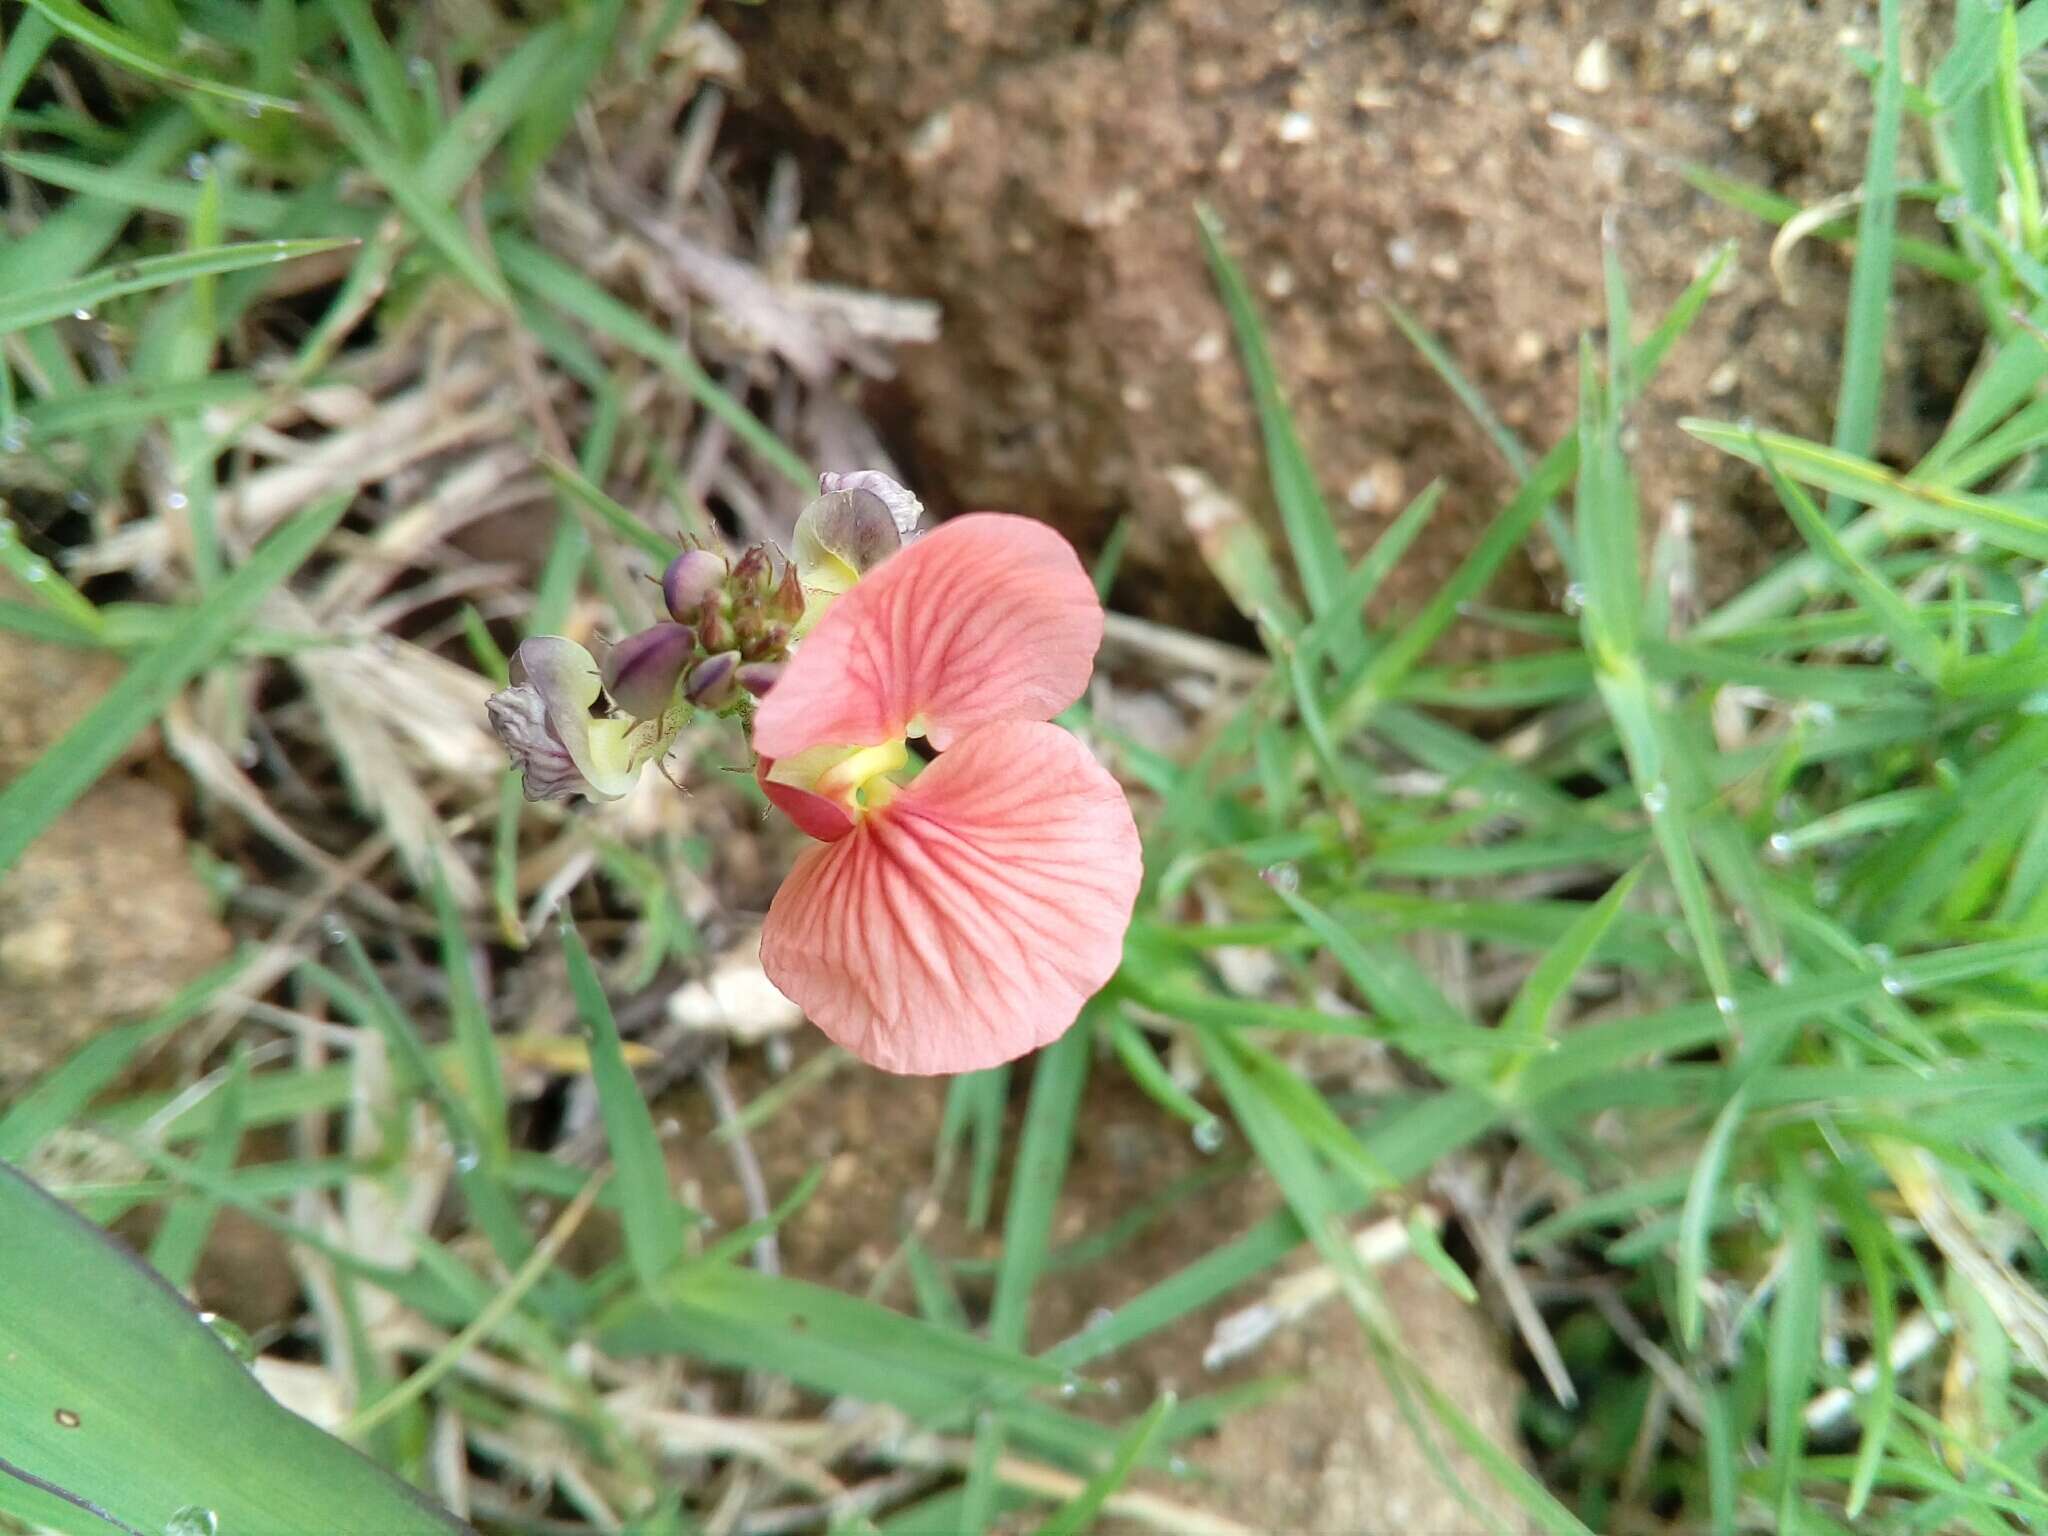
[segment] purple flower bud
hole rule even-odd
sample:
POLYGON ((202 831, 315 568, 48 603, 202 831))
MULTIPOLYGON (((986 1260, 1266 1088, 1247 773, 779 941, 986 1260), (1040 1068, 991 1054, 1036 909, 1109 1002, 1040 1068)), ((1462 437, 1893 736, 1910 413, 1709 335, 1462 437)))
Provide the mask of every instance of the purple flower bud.
POLYGON ((680 623, 694 622, 705 603, 723 584, 727 573, 726 564, 722 557, 709 549, 691 548, 683 551, 671 561, 663 577, 662 584, 665 601, 673 619, 680 623))
POLYGON ((673 703, 676 687, 696 648, 696 632, 685 624, 665 623, 624 638, 610 651, 603 666, 603 682, 615 705, 635 719, 656 719, 673 703))
POLYGON ((772 661, 756 661, 742 664, 737 670, 736 676, 741 687, 756 698, 764 697, 779 679, 783 670, 784 663, 772 661))
POLYGON ((737 674, 742 659, 737 651, 724 651, 703 659, 691 670, 685 688, 686 696, 693 705, 714 710, 725 708, 738 696, 739 688, 737 674))

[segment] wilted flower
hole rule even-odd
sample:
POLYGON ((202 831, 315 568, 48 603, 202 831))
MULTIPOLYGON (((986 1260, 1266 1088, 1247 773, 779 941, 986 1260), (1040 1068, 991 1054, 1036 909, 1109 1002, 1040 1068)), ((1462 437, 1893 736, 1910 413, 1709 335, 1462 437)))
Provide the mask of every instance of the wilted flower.
POLYGON ((622 643, 615 654, 638 642, 621 675, 627 691, 644 704, 663 697, 668 701, 645 715, 598 716, 593 710, 606 681, 586 648, 559 636, 539 636, 524 640, 511 659, 514 686, 493 696, 486 706, 491 725, 521 771, 529 800, 562 800, 581 794, 596 800, 617 800, 629 790, 642 767, 666 752, 687 713, 675 697, 678 673, 669 673, 665 696, 658 686, 672 642, 651 632, 622 643))
POLYGON ((805 851, 775 898, 763 930, 762 961, 768 976, 834 1040, 877 1067, 905 1073, 957 1073, 1005 1062, 1058 1038, 1115 969, 1142 875, 1138 835, 1118 784, 1072 735, 1048 722, 1085 690, 1104 626, 1099 602, 1070 545, 1040 523, 1001 514, 978 514, 951 521, 880 564, 837 598, 787 664, 754 719, 766 793, 821 845, 805 851), (939 755, 908 779, 910 737, 923 737, 939 755))

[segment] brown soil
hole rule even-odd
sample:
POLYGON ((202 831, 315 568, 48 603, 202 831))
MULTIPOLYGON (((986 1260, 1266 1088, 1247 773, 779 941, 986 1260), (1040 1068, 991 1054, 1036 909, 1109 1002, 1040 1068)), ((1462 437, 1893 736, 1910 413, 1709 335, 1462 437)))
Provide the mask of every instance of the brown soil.
MULTIPOLYGON (((1200 626, 1221 620, 1223 597, 1198 569, 1166 467, 1193 464, 1257 507, 1267 504, 1256 432, 1190 211, 1198 199, 1215 206, 1260 301, 1312 461, 1354 548, 1435 476, 1450 488, 1432 536, 1410 554, 1384 601, 1406 612, 1441 584, 1512 484, 1502 463, 1374 301, 1385 294, 1414 310, 1527 443, 1541 449, 1574 413, 1577 338, 1601 326, 1599 220, 1612 211, 1640 317, 1660 312, 1722 239, 1740 236, 1739 265, 1693 339, 1675 353, 1639 415, 1635 452, 1649 520, 1690 501, 1702 584, 1710 598, 1737 588, 1788 532, 1751 477, 1676 431, 1682 413, 1744 418, 1824 437, 1832 414, 1847 260, 1812 244, 1793 255, 1789 296, 1767 270, 1768 230, 1693 193, 1669 167, 1680 156, 1809 203, 1857 184, 1869 97, 1843 46, 1875 47, 1871 7, 1839 0, 1504 0, 1354 4, 1288 0, 781 0, 721 13, 742 41, 756 104, 772 134, 794 132, 815 150, 827 203, 814 220, 817 260, 843 280, 943 301, 941 341, 907 351, 893 413, 905 457, 940 510, 988 505, 1040 515, 1092 548, 1123 513, 1135 522, 1121 600, 1152 616, 1200 626), (1546 118, 1561 111, 1599 126, 1596 138, 1558 131, 1546 118)), ((1910 455, 1960 383, 1974 332, 1955 291, 1905 274, 1894 318, 1915 372, 1890 388, 1884 451, 1910 455)), ((1541 603, 1557 582, 1526 565, 1503 578, 1503 600, 1541 603)))
MULTIPOLYGON (((150 1011, 228 953, 229 939, 191 865, 172 795, 152 783, 116 776, 102 781, 59 818, 0 879, 0 1090, 48 1070, 114 1018, 150 1011)), ((0 631, 0 785, 8 781, 88 710, 121 669, 109 656, 30 642, 0 631)))
MULTIPOLYGON (((1349 1532, 1412 1530, 1452 1536, 1487 1528, 1443 1483, 1369 1356, 1357 1323, 1341 1304, 1331 1304, 1223 1372, 1205 1373, 1201 1355, 1218 1318, 1263 1290, 1263 1279, 1247 1294, 1210 1306, 1089 1368, 1092 1380, 1116 1382, 1115 1399, 1078 1400, 1079 1410, 1133 1412, 1168 1387, 1188 1396, 1275 1374, 1298 1379, 1292 1392, 1233 1417, 1215 1436, 1183 1446, 1189 1476, 1147 1480, 1151 1492, 1267 1530, 1349 1532)), ((1035 1292, 1029 1343, 1038 1350, 1085 1328, 1097 1309, 1113 1309, 1246 1230, 1277 1207, 1270 1184, 1245 1172, 1241 1147, 1208 1157, 1111 1063, 1091 1074, 1070 1168, 1053 1220, 1056 1246, 1102 1230, 1174 1182, 1212 1169, 1228 1176, 1174 1204, 1171 1214, 1101 1261, 1048 1272, 1035 1292)), ((773 1200, 784 1195, 815 1166, 826 1170, 820 1191, 781 1230, 781 1256, 787 1272, 857 1293, 870 1292, 926 1206, 947 1084, 849 1069, 757 1130, 752 1141, 773 1200)), ((1386 1299, 1404 1340, 1464 1412, 1502 1445, 1514 1446, 1513 1416, 1522 1388, 1490 1318, 1460 1303, 1417 1266, 1407 1262, 1384 1273, 1386 1299)), ((693 1088, 673 1095, 656 1108, 679 1119, 679 1169, 724 1227, 748 1219, 722 1148, 712 1142, 704 1095, 693 1088)), ((1000 1254, 1004 1186, 999 1183, 990 1231, 970 1232, 963 1221, 965 1174, 957 1169, 934 1221, 926 1211, 921 1237, 942 1260, 993 1260, 1000 1254)), ((1507 1505, 1468 1457, 1447 1457, 1469 1495, 1518 1530, 1507 1505)), ((745 1099, 775 1081, 752 1052, 731 1063, 734 1092, 745 1099)), ((984 1274, 962 1277, 961 1299, 978 1321, 986 1314, 991 1283, 984 1274)), ((898 1264, 879 1293, 889 1305, 915 1310, 898 1264)), ((1005 1134, 1015 1146, 1029 1075, 1019 1077, 1005 1134)))

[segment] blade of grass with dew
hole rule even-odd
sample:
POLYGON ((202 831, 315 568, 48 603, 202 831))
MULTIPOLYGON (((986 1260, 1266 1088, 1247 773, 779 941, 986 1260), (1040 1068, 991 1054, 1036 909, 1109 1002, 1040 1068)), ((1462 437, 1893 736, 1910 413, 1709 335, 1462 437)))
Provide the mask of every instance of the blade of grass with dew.
POLYGON ((102 1233, 51 1199, 10 1168, 0 1164, 0 1225, 10 1236, 0 1247, 0 1287, 10 1299, 0 1326, 8 1369, 0 1378, 0 1419, 10 1426, 1 1480, 36 1479, 42 1487, 122 1529, 151 1532, 186 1529, 281 1530, 321 1528, 343 1509, 359 1524, 396 1535, 460 1532, 461 1524, 342 1443, 275 1402, 228 1347, 158 1278, 102 1233))
POLYGON ((0 871, 10 867, 26 847, 106 770, 189 680, 212 661, 268 593, 295 572, 339 521, 348 499, 339 497, 309 506, 271 536, 253 555, 216 588, 210 601, 196 612, 192 623, 132 665, 96 705, 54 745, 0 793, 0 871))
MULTIPOLYGON (((1677 898, 1700 966, 1713 995, 1733 1007, 1734 985, 1719 922, 1692 829, 1696 787, 1687 754, 1672 740, 1673 724, 1656 704, 1640 651, 1639 522, 1635 487, 1620 445, 1619 399, 1632 374, 1611 374, 1602 385, 1589 345, 1582 345, 1577 533, 1585 586, 1583 622, 1599 695, 1623 745, 1628 768, 1677 898)), ((1616 324, 1626 325, 1625 287, 1611 242, 1606 246, 1611 368, 1627 353, 1627 338, 1613 334, 1616 324)))
POLYGON ((157 289, 171 284, 327 252, 353 243, 345 238, 243 242, 114 264, 77 279, 52 285, 19 289, 0 297, 0 335, 81 312, 88 313, 111 299, 157 289))
POLYGON ((78 0, 28 0, 28 4, 57 30, 120 67, 182 89, 216 97, 260 114, 267 111, 295 114, 300 108, 291 100, 194 74, 152 43, 94 13, 78 0))
POLYGON ((622 1044, 611 1009, 582 939, 565 915, 560 925, 571 990, 590 1040, 593 1076, 598 1090, 600 1111, 615 1165, 628 1255, 642 1287, 651 1297, 681 1260, 687 1245, 686 1222, 671 1189, 666 1161, 648 1106, 623 1056, 622 1044))

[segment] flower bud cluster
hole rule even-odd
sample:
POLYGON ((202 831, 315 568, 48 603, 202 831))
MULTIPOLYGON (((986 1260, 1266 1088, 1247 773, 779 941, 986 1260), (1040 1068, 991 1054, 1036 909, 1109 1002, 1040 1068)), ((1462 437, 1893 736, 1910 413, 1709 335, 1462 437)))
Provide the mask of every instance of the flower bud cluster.
MULTIPOLYGON (((681 551, 665 570, 661 584, 671 621, 625 639, 613 651, 621 673, 629 679, 643 657, 659 663, 648 670, 647 687, 653 691, 665 680, 670 691, 680 687, 683 697, 694 706, 722 712, 766 693, 779 675, 804 607, 804 593, 795 567, 767 544, 752 545, 731 565, 715 551, 695 546, 681 551)), ((637 713, 633 702, 611 685, 611 669, 607 668, 607 685, 619 707, 637 713)))

